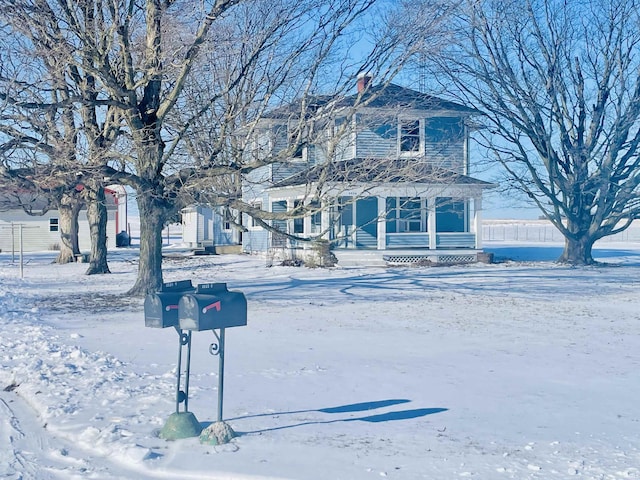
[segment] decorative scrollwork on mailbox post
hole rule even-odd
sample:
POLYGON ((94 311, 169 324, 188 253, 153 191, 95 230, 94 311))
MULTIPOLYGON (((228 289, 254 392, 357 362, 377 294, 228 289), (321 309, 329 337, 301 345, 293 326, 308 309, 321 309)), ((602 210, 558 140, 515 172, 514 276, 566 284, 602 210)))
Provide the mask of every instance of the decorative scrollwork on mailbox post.
POLYGON ((216 356, 220 354, 221 350, 220 347, 220 337, 216 331, 214 329, 213 334, 214 334, 216 338, 216 342, 212 342, 209 347, 209 352, 212 356, 216 356))

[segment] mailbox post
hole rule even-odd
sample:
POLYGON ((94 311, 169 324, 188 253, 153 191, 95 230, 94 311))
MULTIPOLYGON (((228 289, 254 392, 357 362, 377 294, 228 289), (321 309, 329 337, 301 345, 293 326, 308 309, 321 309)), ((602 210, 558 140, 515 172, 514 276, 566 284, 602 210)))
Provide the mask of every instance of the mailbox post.
POLYGON ((201 442, 214 444, 225 443, 235 436, 234 432, 223 420, 224 363, 225 345, 225 328, 247 325, 247 303, 244 294, 227 290, 226 283, 198 284, 195 292, 186 294, 180 298, 178 311, 180 329, 195 331, 212 330, 218 342, 210 345, 210 354, 219 356, 218 395, 217 421, 205 429, 200 436, 201 442))
POLYGON ((180 298, 187 293, 195 291, 191 280, 164 283, 158 293, 147 295, 144 302, 145 326, 155 328, 163 328, 174 327, 179 336, 176 393, 176 408, 175 413, 171 415, 160 433, 161 437, 170 440, 192 437, 200 434, 201 428, 194 414, 188 411, 188 402, 192 331, 185 331, 179 327, 178 311, 180 298), (184 382, 184 390, 181 389, 182 353, 185 346, 187 351, 184 382), (184 402, 184 411, 180 412, 179 404, 184 402))
MULTIPOLYGON (((218 351, 219 357, 219 373, 218 400, 217 421, 222 423, 223 419, 223 399, 224 377, 224 364, 225 342, 225 328, 221 328, 218 336, 215 331, 214 332, 219 342, 219 347, 218 351)), ((214 349, 211 347, 212 355, 214 349)))
POLYGON ((227 283, 212 283, 200 284, 194 288, 190 280, 176 282, 164 283, 159 293, 147 295, 144 305, 145 326, 156 328, 174 327, 179 334, 179 344, 176 395, 176 411, 171 415, 160 433, 160 437, 170 440, 200 435, 201 443, 218 444, 227 443, 236 434, 223 420, 224 358, 225 348, 225 328, 247 325, 247 303, 244 294, 227 290, 227 283), (211 344, 209 350, 211 355, 219 355, 218 402, 217 422, 213 423, 203 431, 194 415, 188 411, 188 398, 192 332, 212 330, 218 341, 211 344), (182 352, 183 346, 187 347, 186 369, 184 391, 181 388, 182 352), (184 411, 180 413, 179 404, 184 402, 184 411))

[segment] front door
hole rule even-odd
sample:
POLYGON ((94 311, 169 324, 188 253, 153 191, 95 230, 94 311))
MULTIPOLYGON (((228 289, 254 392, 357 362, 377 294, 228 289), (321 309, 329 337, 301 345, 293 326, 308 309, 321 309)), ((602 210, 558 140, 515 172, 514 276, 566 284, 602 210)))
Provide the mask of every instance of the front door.
POLYGON ((377 249, 377 230, 378 208, 378 201, 377 197, 367 197, 362 199, 357 200, 355 209, 356 241, 356 248, 373 249, 377 249))

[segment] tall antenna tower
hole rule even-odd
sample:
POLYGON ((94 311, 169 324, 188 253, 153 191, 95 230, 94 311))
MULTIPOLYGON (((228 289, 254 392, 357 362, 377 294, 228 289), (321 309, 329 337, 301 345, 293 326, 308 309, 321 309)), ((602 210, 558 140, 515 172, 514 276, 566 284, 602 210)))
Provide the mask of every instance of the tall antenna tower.
POLYGON ((426 93, 427 89, 427 60, 425 52, 421 52, 418 57, 417 64, 418 87, 419 93, 426 93))

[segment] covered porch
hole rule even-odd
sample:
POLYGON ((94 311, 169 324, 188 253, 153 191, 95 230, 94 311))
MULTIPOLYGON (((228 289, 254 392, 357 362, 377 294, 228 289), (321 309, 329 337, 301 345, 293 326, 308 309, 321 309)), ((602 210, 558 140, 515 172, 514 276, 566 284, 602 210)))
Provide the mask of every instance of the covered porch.
MULTIPOLYGON (((284 230, 300 237, 315 237, 328 241, 340 265, 376 265, 430 263, 468 263, 478 261, 482 250, 482 193, 487 184, 473 185, 442 185, 434 186, 410 185, 355 189, 351 189, 333 197, 327 197, 320 203, 316 201, 317 213, 300 219, 291 219, 280 225, 284 230)), ((304 257, 304 251, 313 248, 313 244, 272 234, 271 250, 278 248, 289 251, 288 257, 304 257)), ((272 202, 272 211, 294 210, 305 199, 290 197, 272 202)))
POLYGON ((468 197, 422 196, 393 196, 365 197, 361 198, 343 197, 336 199, 336 205, 329 208, 329 232, 328 239, 335 250, 344 249, 373 250, 442 249, 480 249, 482 245, 481 210, 482 196, 468 197))

